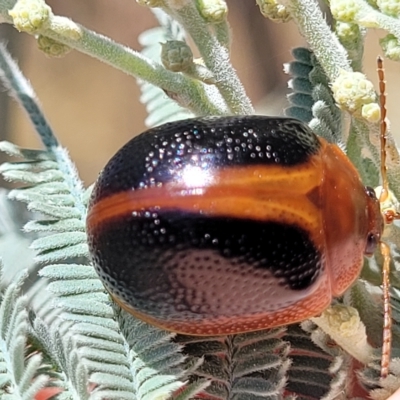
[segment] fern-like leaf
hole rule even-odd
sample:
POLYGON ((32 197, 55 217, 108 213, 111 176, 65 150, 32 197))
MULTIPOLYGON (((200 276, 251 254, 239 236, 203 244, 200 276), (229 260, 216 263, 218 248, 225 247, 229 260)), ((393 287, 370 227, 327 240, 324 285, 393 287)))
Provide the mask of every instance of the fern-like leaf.
POLYGON ((314 55, 309 49, 303 48, 296 48, 291 52, 295 60, 286 66, 286 72, 290 74, 292 78, 289 83, 292 93, 288 95, 290 105, 285 111, 286 115, 300 120, 309 124, 315 133, 332 143, 344 144, 342 118, 342 113, 336 105, 329 86, 329 82, 325 74, 314 55))
POLYGON ((11 201, 8 197, 9 192, 5 189, 0 189, 0 252, 4 266, 3 271, 3 276, 0 282, 0 289, 7 286, 20 271, 26 269, 31 272, 35 269, 34 253, 29 247, 36 235, 22 232, 21 228, 26 221, 31 215, 27 212, 26 207, 22 204, 11 201))
POLYGON ((157 398, 168 398, 178 392, 177 398, 189 400, 206 386, 209 382, 199 381, 192 385, 188 385, 184 383, 189 380, 190 373, 200 365, 199 361, 188 367, 186 357, 182 352, 182 346, 175 341, 176 334, 162 330, 140 321, 123 311, 119 310, 118 314, 118 322, 129 346, 130 352, 129 352, 136 396, 137 400, 149 400, 157 398))
POLYGON ((196 360, 204 358, 204 361, 198 369, 193 372, 192 379, 201 379, 210 381, 210 385, 203 391, 201 398, 217 400, 241 400, 250 399, 254 400, 269 399, 278 399, 282 397, 283 392, 286 381, 286 375, 290 362, 288 358, 288 344, 281 339, 284 329, 275 329, 255 332, 231 336, 217 337, 206 337, 178 336, 176 340, 180 343, 185 345, 184 350, 188 355, 190 360, 196 360))
POLYGON ((291 345, 289 355, 292 363, 288 373, 287 391, 301 398, 313 399, 332 398, 340 397, 343 393, 350 397, 352 396, 351 387, 354 380, 352 369, 353 367, 353 361, 350 356, 333 343, 331 339, 324 332, 309 321, 307 321, 300 325, 294 325, 289 327, 284 338, 289 341, 291 345))
POLYGON ((32 399, 38 392, 41 388, 47 384, 49 377, 43 374, 38 375, 37 372, 42 366, 42 356, 39 354, 34 354, 26 360, 27 345, 29 325, 25 297, 21 296, 21 288, 27 276, 27 272, 22 272, 14 282, 10 284, 5 292, 0 295, 0 398, 6 400, 19 400, 32 399))

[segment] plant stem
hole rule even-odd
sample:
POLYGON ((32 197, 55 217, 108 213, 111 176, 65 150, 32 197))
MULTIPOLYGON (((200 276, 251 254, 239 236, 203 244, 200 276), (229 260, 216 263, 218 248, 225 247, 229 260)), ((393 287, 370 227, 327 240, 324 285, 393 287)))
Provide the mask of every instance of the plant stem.
POLYGON ((304 37, 308 43, 332 83, 339 74, 340 70, 352 71, 347 55, 346 51, 330 28, 325 20, 317 1, 318 0, 285 0, 282 2, 290 11, 292 16, 304 37))
MULTIPOLYGON (((130 75, 148 82, 162 89, 173 97, 191 99, 187 106, 195 115, 219 115, 228 113, 223 99, 215 95, 216 91, 210 91, 207 86, 182 74, 174 73, 165 69, 162 65, 151 60, 137 52, 113 41, 109 38, 89 30, 65 17, 51 16, 47 24, 35 34, 41 34, 102 61, 130 75)), ((0 15, 5 22, 14 23, 8 12, 16 2, 15 0, 0 0, 0 15)))
POLYGON ((222 38, 220 30, 218 32, 219 40, 211 31, 207 23, 200 15, 192 2, 188 2, 178 9, 166 8, 165 11, 170 14, 180 22, 184 28, 191 36, 200 52, 205 64, 215 77, 216 85, 230 108, 231 112, 235 114, 252 114, 254 111, 251 103, 230 61, 229 50, 225 43, 226 39, 222 38))

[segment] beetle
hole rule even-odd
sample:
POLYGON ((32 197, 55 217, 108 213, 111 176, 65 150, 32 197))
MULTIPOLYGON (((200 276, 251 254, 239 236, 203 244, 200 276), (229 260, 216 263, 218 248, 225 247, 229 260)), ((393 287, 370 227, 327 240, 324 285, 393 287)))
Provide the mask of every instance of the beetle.
POLYGON ((188 335, 221 335, 241 333, 294 323, 316 315, 328 307, 334 297, 340 296, 359 277, 364 255, 372 255, 382 235, 383 223, 379 202, 373 189, 364 186, 357 171, 341 149, 319 137, 305 124, 295 119, 252 115, 197 118, 173 122, 151 129, 132 139, 109 161, 96 182, 90 202, 87 219, 88 242, 94 265, 107 290, 120 306, 138 318, 165 329, 188 335))

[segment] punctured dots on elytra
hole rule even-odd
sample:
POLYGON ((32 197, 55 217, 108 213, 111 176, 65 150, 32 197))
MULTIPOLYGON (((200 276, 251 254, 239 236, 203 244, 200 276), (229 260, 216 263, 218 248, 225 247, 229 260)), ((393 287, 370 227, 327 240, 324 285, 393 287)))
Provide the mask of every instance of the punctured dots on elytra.
POLYGON ((135 316, 162 328, 189 335, 221 335, 252 331, 298 322, 316 315, 328 307, 333 297, 339 297, 359 276, 364 255, 372 255, 380 239, 383 224, 378 201, 373 190, 364 186, 354 166, 338 147, 315 135, 308 126, 294 119, 251 115, 243 116, 197 118, 166 124, 152 129, 132 139, 107 163, 94 188, 87 219, 87 229, 90 249, 96 270, 116 302, 135 316))

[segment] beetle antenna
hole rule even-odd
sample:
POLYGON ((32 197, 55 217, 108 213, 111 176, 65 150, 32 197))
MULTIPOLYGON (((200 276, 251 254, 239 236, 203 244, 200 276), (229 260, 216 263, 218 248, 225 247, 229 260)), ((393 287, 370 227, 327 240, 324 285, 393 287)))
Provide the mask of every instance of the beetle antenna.
POLYGON ((377 69, 379 81, 379 89, 380 111, 381 115, 380 120, 380 141, 381 165, 382 189, 379 199, 381 203, 388 199, 389 192, 389 186, 387 177, 386 156, 386 139, 387 129, 386 116, 387 112, 386 107, 386 96, 385 92, 386 86, 385 75, 383 65, 383 59, 379 56, 377 59, 377 69))
POLYGON ((388 376, 390 359, 391 355, 392 335, 392 320, 389 289, 390 287, 390 279, 389 275, 390 271, 390 249, 387 243, 381 241, 380 246, 381 253, 383 257, 382 282, 383 298, 383 309, 384 313, 383 326, 383 340, 382 347, 381 370, 381 378, 385 378, 388 376))
MULTIPOLYGON (((381 253, 383 257, 382 282, 384 318, 383 323, 383 340, 382 347, 381 370, 381 378, 387 378, 389 371, 389 366, 391 353, 392 335, 392 321, 390 301, 390 294, 389 290, 390 286, 390 248, 387 243, 381 241, 380 246, 381 253)), ((386 156, 387 129, 386 116, 386 96, 385 92, 386 84, 382 58, 378 56, 377 63, 377 69, 379 80, 379 95, 381 116, 380 121, 380 142, 382 189, 379 198, 381 205, 389 198, 389 187, 387 175, 386 156)), ((385 210, 383 210, 383 214, 385 222, 389 222, 385 214, 385 210)))

